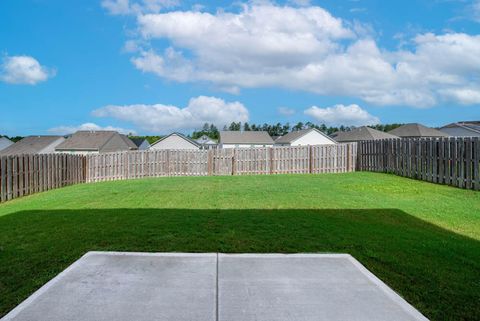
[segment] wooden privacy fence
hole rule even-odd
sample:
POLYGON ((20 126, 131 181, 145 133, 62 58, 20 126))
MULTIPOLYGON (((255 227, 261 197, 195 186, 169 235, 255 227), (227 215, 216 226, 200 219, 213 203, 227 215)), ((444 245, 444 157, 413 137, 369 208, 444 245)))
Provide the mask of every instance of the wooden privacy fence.
POLYGON ((441 184, 445 184, 467 189, 480 190, 480 175, 479 171, 480 161, 480 142, 478 138, 441 138, 437 139, 400 139, 360 142, 358 146, 358 170, 393 173, 398 175, 441 184))
POLYGON ((168 150, 128 152, 99 154, 86 156, 86 182, 92 182, 150 177, 173 176, 239 175, 305 173, 334 173, 354 171, 356 167, 357 151, 356 143, 347 144, 288 147, 218 149, 208 150, 168 150))
POLYGON ((179 176, 234 175, 306 173, 334 173, 355 171, 356 166, 357 154, 357 147, 355 143, 345 144, 312 146, 236 149, 192 150, 171 150, 113 153, 82 155, 54 154, 30 155, 4 156, 0 157, 0 201, 2 202, 23 196, 56 188, 79 183, 141 178, 146 177, 179 176))
POLYGON ((2 202, 26 195, 74 184, 82 182, 85 182, 85 157, 77 155, 55 154, 38 154, 36 155, 26 155, 4 156, 0 156, 0 201, 2 202))

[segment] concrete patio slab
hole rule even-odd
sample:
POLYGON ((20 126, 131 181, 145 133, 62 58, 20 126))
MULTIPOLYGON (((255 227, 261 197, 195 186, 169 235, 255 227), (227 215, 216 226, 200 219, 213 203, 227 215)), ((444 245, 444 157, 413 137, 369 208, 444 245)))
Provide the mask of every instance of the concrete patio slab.
POLYGON ((351 321, 400 320, 428 320, 352 257, 345 254, 294 254, 290 255, 276 254, 249 254, 237 255, 219 254, 218 263, 219 267, 218 276, 219 309, 218 313, 220 321, 248 321, 252 320, 279 321, 347 320, 351 321))
POLYGON ((156 320, 215 321, 255 321, 380 320, 428 320, 348 254, 339 254, 238 254, 128 253, 106 252, 89 252, 84 256, 41 288, 2 319, 20 321, 94 321, 119 320, 152 321, 156 320))
POLYGON ((210 321, 216 319, 216 254, 179 254, 173 253, 157 254, 100 252, 89 252, 35 293, 1 320, 36 321, 114 321, 193 320, 210 321))

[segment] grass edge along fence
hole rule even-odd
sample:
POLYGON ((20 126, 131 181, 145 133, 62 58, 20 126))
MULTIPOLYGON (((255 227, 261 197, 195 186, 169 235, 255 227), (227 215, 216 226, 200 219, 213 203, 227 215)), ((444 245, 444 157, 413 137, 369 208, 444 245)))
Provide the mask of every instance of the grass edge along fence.
POLYGON ((383 172, 430 182, 458 187, 465 189, 480 190, 480 141, 478 137, 456 137, 450 138, 404 139, 391 139, 372 141, 363 141, 358 143, 358 156, 357 169, 361 171, 383 172))
POLYGON ((61 154, 45 154, 0 156, 0 203, 24 196, 57 188, 80 183, 153 177, 174 176, 240 175, 252 174, 335 173, 355 171, 357 155, 357 143, 348 144, 286 147, 248 148, 204 150, 179 150, 137 151, 81 155, 61 154))

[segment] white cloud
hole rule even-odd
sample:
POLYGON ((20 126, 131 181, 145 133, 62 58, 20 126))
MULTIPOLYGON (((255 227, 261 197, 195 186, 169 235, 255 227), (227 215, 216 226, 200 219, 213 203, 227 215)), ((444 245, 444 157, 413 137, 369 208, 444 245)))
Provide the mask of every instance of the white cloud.
POLYGON ((339 104, 332 107, 321 108, 314 106, 304 111, 306 115, 310 116, 320 123, 323 123, 327 125, 337 126, 341 125, 358 126, 379 124, 380 120, 379 118, 370 114, 359 106, 355 104, 346 106, 341 104, 339 104))
POLYGON ((61 126, 52 128, 48 130, 50 133, 60 135, 64 135, 74 133, 77 131, 82 130, 103 130, 116 131, 123 134, 136 134, 136 131, 131 129, 127 129, 111 126, 107 126, 103 127, 98 125, 94 123, 85 123, 78 126, 61 126))
POLYGON ((449 89, 442 92, 442 93, 446 98, 450 100, 454 100, 461 104, 466 105, 480 104, 480 91, 476 88, 463 88, 459 89, 449 89))
POLYGON ((291 108, 285 107, 279 107, 277 110, 278 113, 284 116, 291 116, 295 114, 295 110, 291 108))
POLYGON ((131 2, 128 0, 102 0, 101 4, 110 14, 115 15, 124 15, 148 13, 157 13, 166 8, 171 8, 179 5, 179 0, 143 0, 139 2, 131 2))
POLYGON ((99 117, 109 117, 132 123, 142 129, 151 132, 162 133, 166 133, 172 130, 187 129, 193 129, 201 127, 206 122, 215 124, 220 127, 233 121, 240 122, 246 122, 249 118, 249 113, 245 106, 238 102, 226 102, 220 98, 200 96, 191 99, 186 107, 182 108, 170 105, 157 104, 151 105, 146 105, 142 104, 121 106, 113 105, 103 107, 94 111, 93 115, 99 117))
POLYGON ((480 91, 480 36, 461 33, 435 34, 421 34, 411 40, 413 50, 390 51, 380 48, 365 27, 361 33, 355 23, 346 22, 317 6, 298 7, 280 6, 267 2, 254 2, 244 5, 239 12, 218 11, 214 13, 191 11, 172 11, 163 13, 138 15, 138 27, 143 41, 151 42, 132 58, 132 62, 139 70, 156 74, 161 77, 179 82, 205 82, 213 84, 219 89, 237 92, 242 88, 276 87, 307 91, 323 95, 341 95, 359 98, 369 103, 379 105, 404 105, 416 107, 431 107, 443 102, 474 104, 478 99, 473 99, 480 91), (151 39, 163 39, 168 41, 168 48, 158 51, 151 39), (447 94, 451 92, 464 92, 471 91, 470 99, 462 99, 463 95, 447 94))
POLYGON ((26 84, 33 85, 42 82, 55 75, 55 71, 42 66, 36 59, 30 56, 4 56, 3 62, 0 66, 0 80, 10 84, 26 84))

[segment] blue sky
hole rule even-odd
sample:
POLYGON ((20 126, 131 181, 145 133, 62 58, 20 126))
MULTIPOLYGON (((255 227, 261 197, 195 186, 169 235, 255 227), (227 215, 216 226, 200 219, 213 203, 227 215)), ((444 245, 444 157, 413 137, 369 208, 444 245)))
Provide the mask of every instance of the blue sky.
POLYGON ((269 1, 106 0, 72 1, 48 0, 1 0, 0 8, 0 134, 15 135, 46 134, 64 134, 80 128, 112 128, 140 134, 164 134, 175 130, 187 133, 207 121, 220 125, 234 121, 247 121, 251 123, 311 121, 317 123, 355 125, 401 122, 419 122, 436 127, 454 121, 480 119, 480 1, 443 0, 391 1, 369 0, 323 1, 294 0, 288 1, 269 1))

